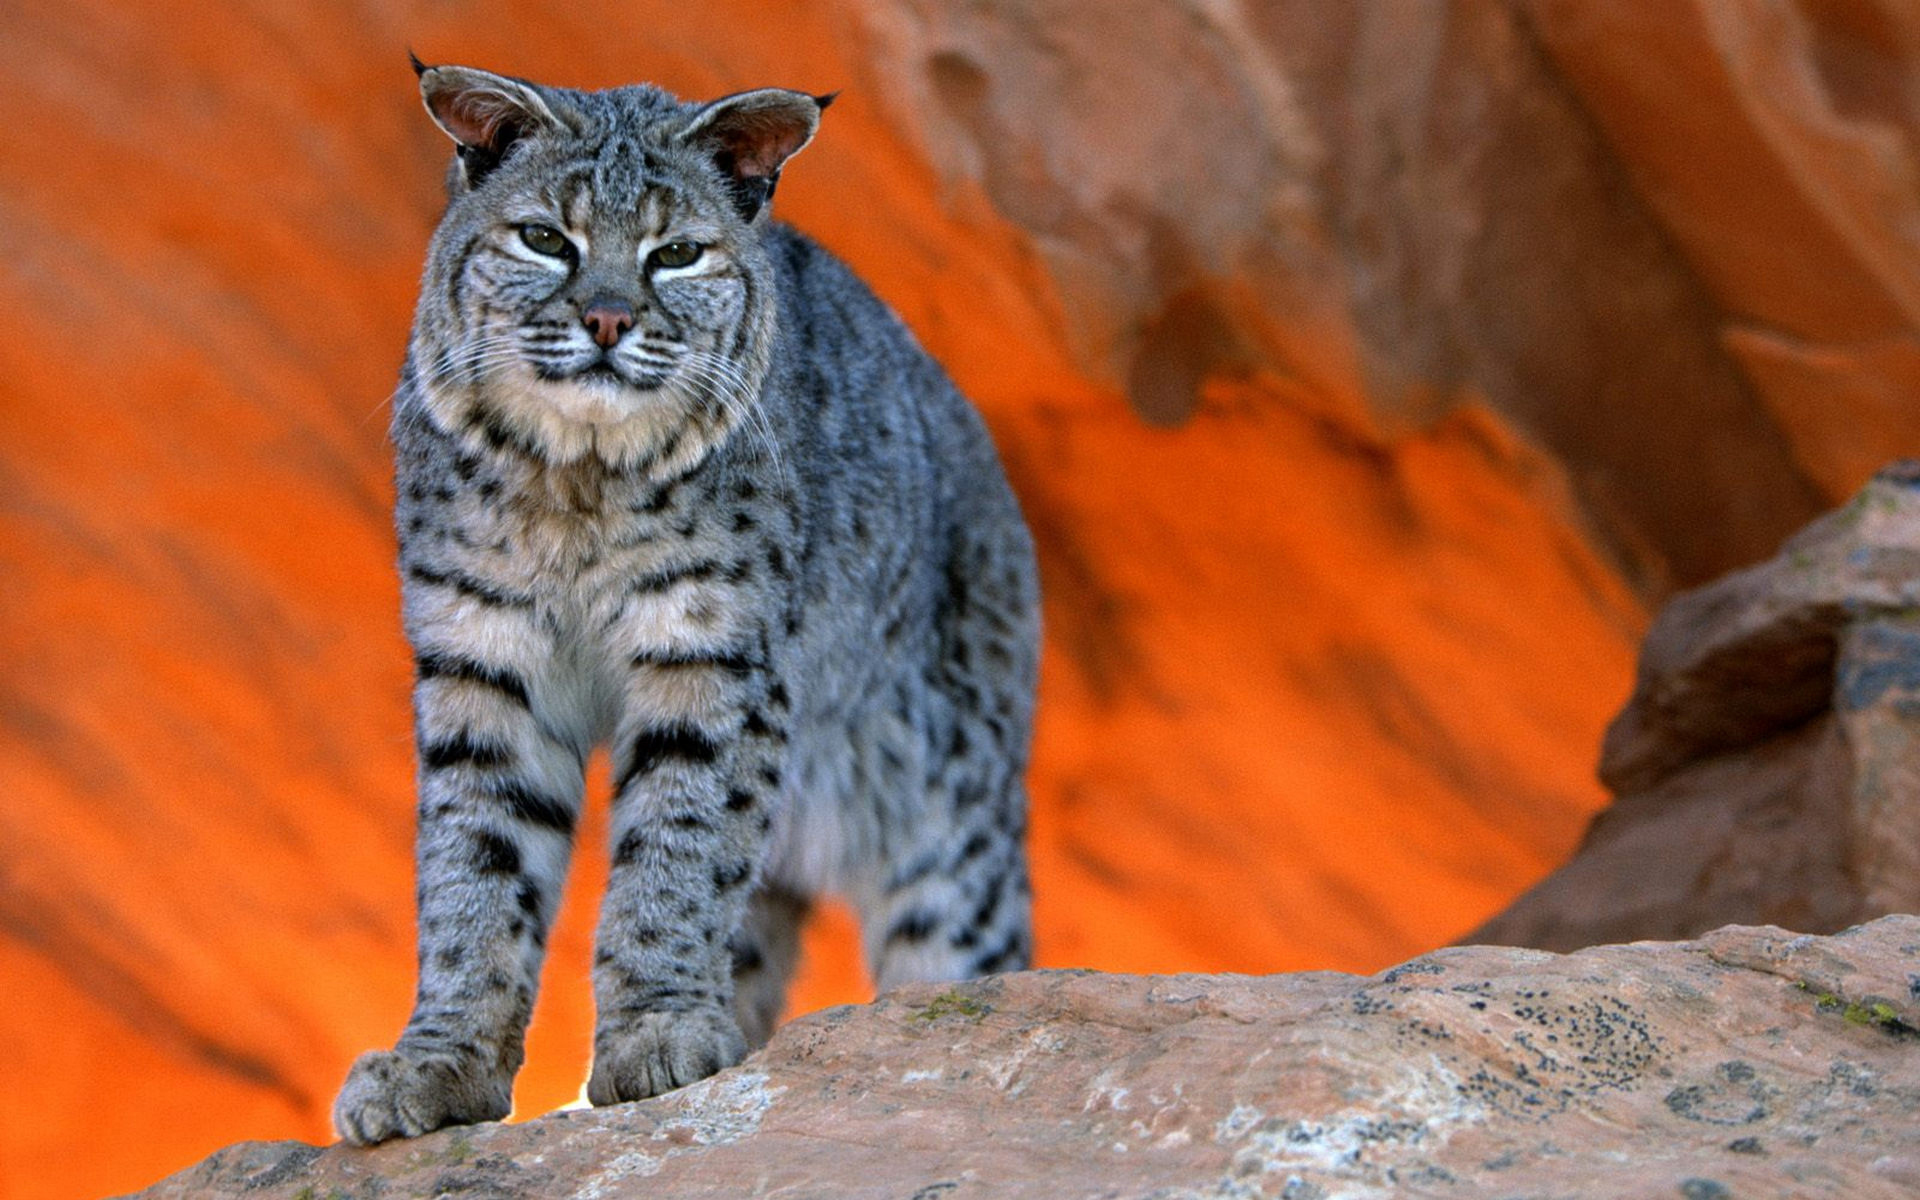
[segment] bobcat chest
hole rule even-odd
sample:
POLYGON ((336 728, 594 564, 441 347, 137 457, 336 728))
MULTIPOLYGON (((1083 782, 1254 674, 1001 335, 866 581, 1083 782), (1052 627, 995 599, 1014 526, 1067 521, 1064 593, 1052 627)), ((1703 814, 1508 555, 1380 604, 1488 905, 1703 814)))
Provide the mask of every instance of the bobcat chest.
POLYGON ((506 538, 518 547, 517 559, 528 569, 526 583, 554 632, 566 640, 598 646, 607 662, 617 664, 693 654, 746 653, 759 634, 758 616, 770 584, 769 551, 757 526, 749 528, 711 502, 702 489, 684 483, 671 497, 643 488, 602 486, 561 495, 524 493, 507 520, 506 538))

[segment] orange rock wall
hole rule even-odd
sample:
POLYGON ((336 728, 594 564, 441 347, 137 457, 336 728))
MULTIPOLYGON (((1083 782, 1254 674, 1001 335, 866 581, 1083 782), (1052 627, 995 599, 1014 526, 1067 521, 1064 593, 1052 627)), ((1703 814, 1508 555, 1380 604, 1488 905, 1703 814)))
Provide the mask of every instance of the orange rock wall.
MULTIPOLYGON (((1032 791, 1041 962, 1139 971, 1373 969, 1467 930, 1561 860, 1604 797, 1590 776, 1600 730, 1625 694, 1648 600, 1752 558, 1915 439, 1914 158, 1920 135, 1920 33, 1900 0, 1686 0, 1643 13, 1605 0, 1460 0, 1445 6, 1163 2, 660 3, 313 6, 291 0, 167 11, 100 0, 14 0, 0 19, 0 312, 0 1198, 34 1200, 130 1189, 241 1137, 326 1137, 325 1108, 350 1056, 395 1034, 411 994, 409 665, 397 624, 383 422, 447 148, 417 107, 403 51, 587 87, 647 78, 693 97, 771 82, 845 94, 781 188, 780 211, 849 259, 897 307, 988 413, 1041 541, 1049 633, 1032 791)), ((583 1075, 597 824, 590 822, 518 1095, 524 1113, 570 1099, 583 1075)), ((826 914, 795 1006, 861 995, 845 914, 826 914)))

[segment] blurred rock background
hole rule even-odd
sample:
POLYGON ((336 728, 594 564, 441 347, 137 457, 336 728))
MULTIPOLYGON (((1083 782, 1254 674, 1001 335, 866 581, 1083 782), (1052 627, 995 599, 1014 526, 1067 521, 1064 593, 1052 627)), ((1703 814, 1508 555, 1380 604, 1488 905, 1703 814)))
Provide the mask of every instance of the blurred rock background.
MULTIPOLYGON (((392 557, 384 418, 448 148, 419 108, 404 51, 586 88, 648 79, 695 98, 769 83, 845 94, 785 179, 778 210, 849 260, 889 299, 988 414, 1042 544, 1049 636, 1032 792, 1041 963, 1137 971, 1374 969, 1470 931, 1567 858, 1608 795, 1593 775, 1602 731, 1631 691, 1636 643, 1666 595, 1756 560, 1920 440, 1920 14, 1907 0, 981 0, 548 4, 503 0, 130 6, 111 0, 0 0, 0 517, 0 1197, 29 1200, 130 1190, 238 1138, 327 1137, 325 1109, 350 1057, 395 1035, 411 995, 411 746, 392 557)), ((599 854, 587 847, 560 930, 518 1100, 528 1114, 572 1098, 585 1071, 587 937, 599 854)), ((796 1007, 863 997, 844 915, 823 919, 796 1007)))

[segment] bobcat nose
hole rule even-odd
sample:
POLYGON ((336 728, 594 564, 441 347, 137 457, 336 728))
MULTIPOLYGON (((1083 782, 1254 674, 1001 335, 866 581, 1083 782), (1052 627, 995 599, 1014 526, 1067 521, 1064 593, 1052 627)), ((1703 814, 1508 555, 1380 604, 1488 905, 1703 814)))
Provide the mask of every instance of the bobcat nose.
POLYGON ((604 348, 612 348, 635 323, 632 307, 623 301, 607 297, 601 297, 592 301, 582 314, 582 322, 589 332, 596 344, 604 348))

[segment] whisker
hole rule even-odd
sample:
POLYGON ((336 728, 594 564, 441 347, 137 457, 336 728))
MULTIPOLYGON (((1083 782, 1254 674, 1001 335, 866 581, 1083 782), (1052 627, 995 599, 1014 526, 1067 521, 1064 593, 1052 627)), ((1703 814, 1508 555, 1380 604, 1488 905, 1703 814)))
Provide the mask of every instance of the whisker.
POLYGON ((687 353, 684 364, 696 381, 706 386, 710 394, 734 422, 744 426, 760 443, 784 485, 790 485, 790 479, 769 419, 748 394, 749 387, 744 370, 736 363, 710 351, 694 350, 687 353))

